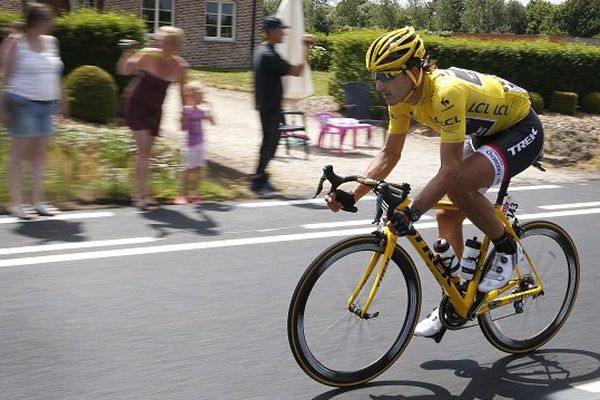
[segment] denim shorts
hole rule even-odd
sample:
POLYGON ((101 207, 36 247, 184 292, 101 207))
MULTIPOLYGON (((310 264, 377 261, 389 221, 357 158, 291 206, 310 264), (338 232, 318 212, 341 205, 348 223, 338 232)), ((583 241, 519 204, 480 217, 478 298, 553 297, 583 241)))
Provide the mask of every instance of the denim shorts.
POLYGON ((52 135, 54 131, 53 118, 56 106, 56 101, 36 101, 28 99, 13 93, 7 92, 5 98, 7 109, 10 119, 8 130, 9 134, 13 137, 20 138, 25 138, 52 135))

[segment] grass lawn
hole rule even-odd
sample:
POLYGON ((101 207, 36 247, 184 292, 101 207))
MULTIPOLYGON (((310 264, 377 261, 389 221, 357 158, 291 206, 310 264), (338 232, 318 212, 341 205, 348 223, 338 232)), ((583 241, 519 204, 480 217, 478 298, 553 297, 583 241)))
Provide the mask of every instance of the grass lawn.
MULTIPOLYGON (((45 179, 48 200, 63 209, 76 209, 87 204, 129 204, 133 193, 133 162, 135 154, 135 146, 131 132, 127 128, 103 127, 71 121, 57 124, 57 133, 52 139, 48 154, 48 169, 45 179)), ((164 138, 159 138, 153 149, 151 180, 155 197, 164 202, 169 202, 180 192, 181 153, 164 138)), ((204 198, 209 201, 247 197, 245 177, 217 164, 210 163, 204 171, 200 190, 204 198)), ((0 128, 0 176, 7 176, 7 167, 9 155, 9 138, 4 128, 0 128)), ((0 179, 0 213, 9 199, 7 179, 0 179)), ((25 199, 30 198, 30 186, 24 185, 25 199)), ((25 176, 29 177, 29 169, 25 168, 25 176)))
MULTIPOLYGON (((199 68, 190 69, 190 78, 200 80, 209 86, 245 91, 253 91, 253 75, 251 70, 220 70, 199 68)), ((326 71, 311 71, 315 90, 314 96, 323 96, 327 95, 330 72, 326 71)))

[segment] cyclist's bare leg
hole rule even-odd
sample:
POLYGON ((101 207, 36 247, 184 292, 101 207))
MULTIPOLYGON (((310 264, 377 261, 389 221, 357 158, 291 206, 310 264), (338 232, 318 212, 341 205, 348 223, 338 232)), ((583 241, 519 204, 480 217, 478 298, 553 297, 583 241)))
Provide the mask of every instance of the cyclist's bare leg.
POLYGON ((461 170, 461 176, 459 182, 448 193, 449 198, 459 207, 474 224, 492 240, 502 237, 505 231, 504 227, 496 215, 493 205, 486 197, 478 191, 482 188, 487 188, 492 185, 494 174, 493 168, 489 160, 483 154, 475 153, 463 160, 461 170))
POLYGON ((463 212, 459 210, 438 210, 436 217, 438 225, 438 233, 439 237, 446 238, 453 249, 456 255, 460 258, 462 255, 464 244, 462 225, 465 216, 463 212))

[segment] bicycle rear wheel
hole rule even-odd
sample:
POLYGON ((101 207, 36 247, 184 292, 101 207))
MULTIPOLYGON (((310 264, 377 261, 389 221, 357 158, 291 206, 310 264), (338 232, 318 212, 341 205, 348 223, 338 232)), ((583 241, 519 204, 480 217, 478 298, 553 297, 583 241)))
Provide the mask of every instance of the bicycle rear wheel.
MULTIPOLYGON (((567 233, 556 224, 545 221, 532 221, 522 225, 524 232, 521 241, 544 285, 544 290, 540 295, 523 299, 522 304, 518 302, 494 309, 477 317, 480 327, 487 340, 498 349, 510 353, 525 353, 536 349, 548 341, 557 333, 568 317, 576 299, 579 282, 579 260, 575 245, 567 233), (522 306, 522 312, 516 312, 522 306)), ((535 276, 527 262, 519 266, 522 284, 535 286, 535 276)), ((487 261, 492 260, 493 252, 487 261)))
MULTIPOLYGON (((420 311, 421 293, 419 277, 414 264, 406 252, 398 246, 394 252, 378 292, 368 311, 370 314, 379 313, 371 319, 363 319, 348 310, 347 303, 358 283, 373 253, 383 254, 385 247, 385 239, 374 235, 365 235, 346 239, 332 246, 315 259, 301 278, 292 297, 288 315, 288 336, 291 349, 298 364, 310 377, 323 384, 340 387, 357 385, 371 380, 389 368, 401 354, 410 341, 420 311)), ((361 307, 370 290, 377 271, 377 267, 354 303, 361 307)))

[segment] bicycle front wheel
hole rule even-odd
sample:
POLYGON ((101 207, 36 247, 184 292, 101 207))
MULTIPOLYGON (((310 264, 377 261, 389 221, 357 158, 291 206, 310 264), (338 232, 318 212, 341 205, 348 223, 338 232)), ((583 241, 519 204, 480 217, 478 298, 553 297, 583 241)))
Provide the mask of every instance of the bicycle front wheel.
MULTIPOLYGON (((419 277, 413 261, 402 248, 396 247, 378 291, 368 311, 373 317, 365 320, 349 310, 347 303, 358 284, 373 254, 383 255, 386 239, 372 234, 348 238, 332 246, 315 259, 301 278, 292 297, 288 315, 288 337, 292 352, 300 367, 313 379, 327 385, 341 387, 358 385, 373 379, 390 367, 401 354, 410 341, 420 311, 421 293, 419 277)), ((378 269, 378 265, 354 303, 361 308, 369 292, 378 269)))
MULTIPOLYGON (((524 232, 521 241, 535 268, 543 284, 543 293, 535 297, 528 297, 524 299, 478 316, 478 322, 483 333, 489 342, 498 349, 510 353, 523 353, 532 351, 543 345, 557 333, 568 317, 576 299, 579 282, 579 260, 575 245, 570 237, 559 225, 546 221, 532 221, 522 225, 524 232)), ((537 283, 529 262, 524 265, 519 265, 521 276, 521 284, 530 287, 535 287, 537 283)))

